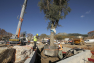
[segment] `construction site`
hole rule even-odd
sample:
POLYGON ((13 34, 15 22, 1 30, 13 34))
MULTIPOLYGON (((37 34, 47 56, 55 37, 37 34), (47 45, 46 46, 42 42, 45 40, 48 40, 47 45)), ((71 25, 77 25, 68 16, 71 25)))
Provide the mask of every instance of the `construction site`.
MULTIPOLYGON (((56 29, 59 25, 60 26, 58 22, 59 22, 59 19, 65 18, 66 15, 71 11, 70 7, 67 7, 68 3, 68 0, 39 0, 41 1, 37 4, 40 6, 40 10, 43 10, 44 13, 48 15, 44 15, 51 21, 48 24, 48 28, 50 28, 50 35, 43 34, 39 35, 39 34, 35 32, 36 28, 38 28, 37 32, 41 31, 38 27, 35 26, 38 24, 38 23, 33 26, 34 30, 30 30, 33 31, 35 33, 36 33, 34 37, 32 34, 28 34, 28 36, 26 36, 26 32, 22 33, 21 32, 21 28, 25 12, 27 6, 27 5, 30 1, 28 3, 28 0, 23 0, 24 2, 21 8, 20 18, 17 17, 18 20, 19 18, 18 25, 16 30, 16 34, 14 34, 10 33, 10 35, 6 32, 0 28, 0 63, 94 63, 94 31, 91 31, 86 34, 81 34, 75 33, 73 34, 69 32, 71 34, 64 33, 60 33, 56 34, 56 29), (64 12, 64 16, 60 16, 63 15, 60 13, 64 12), (4 32, 6 33, 3 33, 4 32)), ((92 11, 90 9, 90 11, 86 13, 88 14, 92 11)), ((42 29, 42 34, 43 32, 47 33, 42 29)), ((81 16, 82 19, 85 16, 81 16)), ((30 28, 29 26, 28 28, 30 28)), ((25 30, 25 27, 24 28, 25 30)), ((76 30, 75 31, 76 33, 76 30)))
POLYGON ((66 44, 62 44, 63 48, 62 52, 61 53, 57 51, 54 47, 53 50, 49 45, 43 44, 41 42, 37 44, 37 46, 36 50, 33 50, 33 48, 34 44, 31 44, 23 46, 15 45, 17 46, 6 46, 5 44, 1 44, 0 47, 0 52, 1 50, 0 55, 0 62, 3 63, 15 63, 13 62, 18 63, 45 63, 43 62, 48 63, 64 63, 62 62, 67 63, 78 63, 76 62, 83 63, 94 63, 93 58, 94 60, 94 54, 93 56, 94 52, 93 53, 94 49, 94 43, 90 44, 82 45, 74 45, 66 44))

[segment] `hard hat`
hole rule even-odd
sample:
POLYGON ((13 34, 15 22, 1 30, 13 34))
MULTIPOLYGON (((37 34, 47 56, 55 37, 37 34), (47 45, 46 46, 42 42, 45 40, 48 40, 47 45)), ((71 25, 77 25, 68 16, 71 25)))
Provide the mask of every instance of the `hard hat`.
POLYGON ((39 35, 37 34, 36 34, 37 36, 39 35))

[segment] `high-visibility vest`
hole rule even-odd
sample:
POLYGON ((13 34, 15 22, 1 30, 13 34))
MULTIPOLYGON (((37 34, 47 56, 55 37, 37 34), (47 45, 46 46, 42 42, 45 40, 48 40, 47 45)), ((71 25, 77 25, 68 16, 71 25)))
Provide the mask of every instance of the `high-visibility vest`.
POLYGON ((35 35, 34 37, 34 41, 37 41, 37 39, 35 35))
POLYGON ((63 50, 61 43, 60 45, 59 43, 60 49, 58 50, 63 50))

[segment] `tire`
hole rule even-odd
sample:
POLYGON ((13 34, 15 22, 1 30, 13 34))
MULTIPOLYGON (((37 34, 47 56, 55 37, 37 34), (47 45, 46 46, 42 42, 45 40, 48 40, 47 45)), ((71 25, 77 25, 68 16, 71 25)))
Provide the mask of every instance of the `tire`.
POLYGON ((24 44, 25 45, 26 45, 25 41, 24 44))
POLYGON ((73 42, 70 44, 73 45, 73 42))

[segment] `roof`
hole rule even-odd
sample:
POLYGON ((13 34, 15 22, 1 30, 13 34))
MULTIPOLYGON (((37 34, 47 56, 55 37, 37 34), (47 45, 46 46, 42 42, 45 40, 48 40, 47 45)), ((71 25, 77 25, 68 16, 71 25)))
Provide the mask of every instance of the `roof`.
POLYGON ((90 33, 94 32, 94 31, 89 31, 91 32, 87 32, 90 33))

